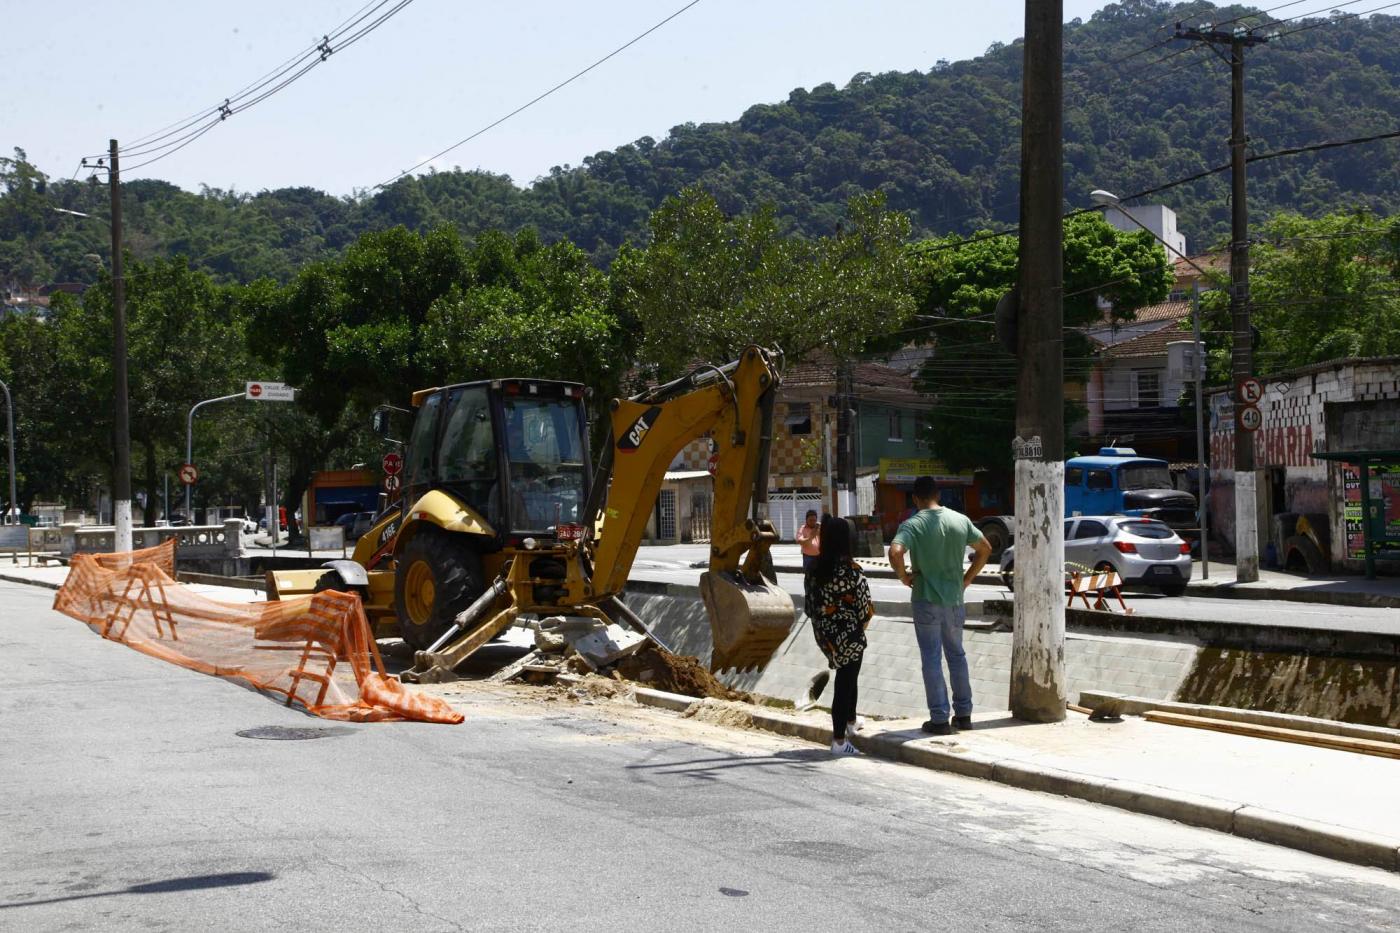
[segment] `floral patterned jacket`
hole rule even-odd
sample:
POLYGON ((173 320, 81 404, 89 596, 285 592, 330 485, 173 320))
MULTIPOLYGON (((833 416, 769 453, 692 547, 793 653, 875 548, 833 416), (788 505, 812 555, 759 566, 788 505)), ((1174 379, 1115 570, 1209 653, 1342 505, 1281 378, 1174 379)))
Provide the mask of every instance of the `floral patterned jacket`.
POLYGON ((807 613, 813 619, 813 632, 819 647, 833 668, 843 666, 858 659, 866 647, 865 626, 873 616, 874 610, 868 583, 860 569, 852 560, 837 569, 832 579, 820 584, 813 579, 811 589, 812 610, 807 613))

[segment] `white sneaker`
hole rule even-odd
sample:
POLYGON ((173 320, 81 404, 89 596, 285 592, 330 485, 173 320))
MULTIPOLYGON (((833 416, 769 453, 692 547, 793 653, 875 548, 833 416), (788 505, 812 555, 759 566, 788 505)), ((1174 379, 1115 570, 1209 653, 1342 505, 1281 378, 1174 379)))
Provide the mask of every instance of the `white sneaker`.
POLYGON ((857 716, 847 724, 847 735, 864 730, 867 721, 865 717, 861 716, 857 716))
POLYGON ((847 739, 843 739, 838 741, 833 741, 831 745, 831 750, 834 755, 858 756, 861 752, 847 739))

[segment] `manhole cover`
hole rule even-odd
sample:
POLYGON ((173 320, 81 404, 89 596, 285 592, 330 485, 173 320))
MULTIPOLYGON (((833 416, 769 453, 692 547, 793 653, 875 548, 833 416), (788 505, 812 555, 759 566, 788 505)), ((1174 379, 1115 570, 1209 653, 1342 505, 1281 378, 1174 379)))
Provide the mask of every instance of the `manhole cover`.
POLYGON ((293 741, 291 740, 308 740, 341 735, 351 731, 342 727, 306 727, 262 726, 236 732, 236 736, 253 739, 293 741))

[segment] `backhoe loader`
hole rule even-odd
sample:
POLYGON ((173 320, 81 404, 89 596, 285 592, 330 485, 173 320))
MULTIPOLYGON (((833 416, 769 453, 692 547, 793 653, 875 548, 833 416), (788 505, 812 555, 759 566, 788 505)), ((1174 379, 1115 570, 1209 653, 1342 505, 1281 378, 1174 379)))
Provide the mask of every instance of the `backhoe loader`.
POLYGON ((359 592, 372 624, 394 618, 404 642, 416 649, 414 666, 400 676, 407 682, 443 681, 472 653, 524 616, 581 616, 651 632, 620 598, 669 465, 687 442, 711 437, 714 487, 710 562, 699 583, 713 634, 712 670, 764 667, 795 622, 792 599, 772 580, 769 547, 778 538, 765 513, 774 402, 781 377, 779 354, 752 345, 727 365, 705 367, 628 399, 611 399, 608 440, 591 475, 584 387, 576 383, 531 379, 498 379, 420 390, 411 397, 416 414, 406 446, 402 495, 357 543, 352 560, 331 561, 321 570, 269 571, 269 591, 275 598, 327 588, 359 592))

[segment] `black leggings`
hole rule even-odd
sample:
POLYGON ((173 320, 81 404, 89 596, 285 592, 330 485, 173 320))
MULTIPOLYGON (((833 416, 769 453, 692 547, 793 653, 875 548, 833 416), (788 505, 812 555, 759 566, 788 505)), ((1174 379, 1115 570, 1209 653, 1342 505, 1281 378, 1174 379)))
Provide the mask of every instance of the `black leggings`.
POLYGON ((855 660, 841 667, 836 670, 832 701, 833 741, 839 741, 845 736, 847 725, 856 718, 858 679, 862 658, 858 656, 855 660))

